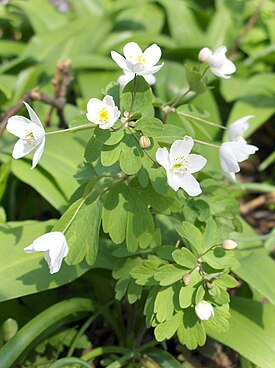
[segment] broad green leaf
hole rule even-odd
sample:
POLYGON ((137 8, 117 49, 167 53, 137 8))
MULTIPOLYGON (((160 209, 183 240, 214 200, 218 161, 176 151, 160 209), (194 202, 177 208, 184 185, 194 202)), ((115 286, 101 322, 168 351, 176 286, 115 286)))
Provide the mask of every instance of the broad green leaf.
POLYGON ((109 146, 115 145, 121 141, 123 139, 124 135, 124 130, 122 129, 113 132, 109 130, 104 130, 97 127, 95 130, 94 135, 97 140, 101 143, 109 146))
POLYGON ((193 350, 197 348, 197 346, 203 346, 206 340, 206 336, 204 328, 202 322, 198 320, 198 319, 193 308, 188 308, 183 315, 183 323, 179 325, 177 333, 180 343, 186 346, 188 349, 193 350))
POLYGON ((1 283, 0 292, 0 300, 3 301, 42 291, 51 289, 70 282, 91 268, 86 263, 82 263, 76 266, 68 266, 64 261, 59 272, 51 275, 46 262, 43 257, 43 252, 38 252, 34 254, 26 254, 23 249, 30 244, 38 237, 51 230, 56 221, 56 220, 41 222, 29 221, 0 224, 1 259, 0 260, 2 279, 6 281, 1 283))
POLYGON ((143 155, 142 149, 140 148, 139 144, 136 140, 132 134, 126 133, 123 139, 123 140, 119 146, 121 150, 119 163, 120 163, 121 170, 126 174, 128 175, 132 175, 138 172, 141 167, 141 155, 143 155))
POLYGON ((158 293, 155 300, 154 307, 154 312, 156 313, 156 317, 159 322, 163 322, 170 319, 172 317, 174 310, 174 305, 173 301, 174 293, 174 289, 170 286, 166 288, 162 288, 158 293))
POLYGON ((135 80, 130 81, 125 87, 122 93, 121 104, 125 111, 133 113, 137 112, 141 112, 143 113, 151 107, 152 103, 152 92, 150 86, 144 79, 142 76, 137 76, 135 80), (134 90, 136 91, 134 94, 134 90))
POLYGON ((206 249, 207 249, 221 242, 221 240, 225 240, 223 239, 221 239, 221 232, 220 232, 216 222, 213 217, 209 217, 208 222, 207 220, 204 236, 204 242, 206 249))
POLYGON ((274 286, 275 273, 274 260, 268 256, 263 254, 259 254, 255 252, 239 259, 240 267, 235 271, 238 276, 246 282, 253 288, 260 292, 265 297, 275 306, 275 284, 274 286))
POLYGON ((188 222, 184 222, 180 225, 175 225, 175 229, 182 238, 188 242, 188 244, 197 255, 198 255, 203 251, 204 247, 203 241, 203 237, 199 229, 195 227, 195 226, 188 222))
POLYGON ((195 300, 195 293, 202 281, 201 277, 198 271, 196 270, 191 273, 190 284, 186 285, 183 284, 180 290, 179 299, 180 306, 184 309, 189 307, 195 300))
POLYGON ((127 292, 127 299, 129 303, 129 304, 133 304, 138 300, 140 299, 143 288, 141 285, 136 284, 134 280, 132 279, 129 284, 127 292))
POLYGON ((265 304, 244 298, 232 297, 229 324, 229 330, 225 332, 220 332, 215 329, 206 327, 207 334, 222 343, 230 347, 260 367, 265 368, 269 368, 273 367, 275 359, 275 348, 274 344, 275 336, 275 319, 274 321, 275 307, 271 304, 265 304))
POLYGON ((197 263, 197 259, 196 258, 191 251, 186 248, 176 249, 172 254, 172 256, 175 262, 180 265, 187 268, 192 269, 195 265, 197 263))
POLYGON ((180 311, 171 317, 170 319, 158 324, 155 329, 154 332, 156 339, 156 340, 160 342, 173 337, 173 336, 176 332, 178 328, 180 323, 182 323, 182 312, 180 311))
POLYGON ((191 90, 197 94, 200 94, 206 92, 207 88, 202 78, 202 74, 199 72, 195 70, 191 70, 186 64, 185 68, 186 72, 186 78, 188 83, 191 90))
POLYGON ((236 258, 234 251, 225 251, 222 247, 218 246, 208 252, 204 255, 202 257, 203 261, 210 265, 212 267, 216 269, 230 268, 236 270, 240 265, 236 258))
POLYGON ((150 137, 153 136, 162 135, 162 134, 164 127, 162 121, 156 118, 142 118, 138 120, 137 121, 135 127, 136 130, 141 130, 143 134, 150 137))
POLYGON ((182 278, 189 270, 184 269, 177 265, 169 264, 168 265, 164 265, 159 268, 159 270, 155 273, 154 278, 157 282, 158 281, 161 286, 167 286, 173 284, 178 281, 182 279, 182 278))

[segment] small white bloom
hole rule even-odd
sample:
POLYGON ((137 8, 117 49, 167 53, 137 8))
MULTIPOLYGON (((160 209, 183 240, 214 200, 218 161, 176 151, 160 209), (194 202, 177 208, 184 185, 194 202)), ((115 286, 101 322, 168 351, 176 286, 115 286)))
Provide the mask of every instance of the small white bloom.
POLYGON ((233 141, 246 143, 246 141, 243 137, 244 132, 248 129, 249 125, 248 120, 254 117, 255 116, 246 116, 236 121, 229 126, 229 137, 230 141, 233 141))
POLYGON ((237 243, 234 241, 229 239, 224 241, 223 241, 221 245, 222 245, 223 249, 228 250, 232 250, 236 248, 237 247, 237 243))
POLYGON ((27 253, 45 252, 44 257, 47 262, 50 269, 51 274, 58 272, 60 269, 63 258, 67 256, 69 250, 67 242, 65 237, 62 232, 51 232, 43 235, 34 240, 32 244, 23 249, 27 253))
POLYGON ((117 64, 125 72, 131 73, 139 75, 151 75, 159 71, 162 67, 163 63, 159 65, 154 65, 160 60, 161 54, 161 49, 154 43, 143 52, 142 51, 138 44, 134 42, 130 42, 125 45, 123 49, 124 57, 118 53, 114 51, 111 52, 111 57, 117 64))
POLYGON ((30 120, 22 116, 17 115, 13 116, 8 119, 7 130, 19 138, 14 147, 12 155, 14 159, 19 159, 31 152, 34 148, 38 146, 38 147, 33 157, 32 165, 32 169, 37 165, 43 153, 45 144, 45 131, 42 124, 40 120, 32 108, 25 102, 24 103, 30 116, 30 120))
MULTIPOLYGON (((124 70, 124 74, 119 77, 117 81, 120 85, 123 89, 127 83, 128 84, 131 80, 133 80, 135 76, 135 73, 131 73, 124 70)), ((143 75, 143 76, 147 83, 151 85, 155 84, 156 80, 156 78, 152 75, 143 75)))
POLYGON ((207 62, 211 70, 216 76, 227 79, 231 77, 227 75, 234 73, 236 70, 234 63, 227 59, 226 56, 227 49, 225 46, 221 46, 214 52, 207 48, 204 48, 200 51, 199 56, 199 60, 206 63, 207 62))
POLYGON ((192 174, 202 169, 205 165, 207 161, 203 156, 195 154, 189 154, 194 144, 194 140, 190 137, 186 136, 181 140, 177 140, 171 145, 170 154, 166 148, 158 148, 156 155, 157 162, 161 165, 166 169, 168 184, 172 189, 176 191, 180 188, 184 189, 190 196, 196 196, 202 193, 201 189, 199 184, 192 174))
POLYGON ((256 146, 247 144, 243 142, 224 142, 220 147, 220 163, 222 168, 225 172, 229 173, 233 180, 235 180, 235 173, 239 172, 240 168, 238 163, 244 161, 248 158, 250 154, 254 154, 258 149, 256 146))
POLYGON ((88 112, 86 115, 88 120, 93 123, 99 125, 99 128, 104 129, 108 129, 113 126, 120 116, 120 112, 114 101, 112 96, 106 95, 102 101, 96 98, 93 98, 88 101, 87 108, 88 112))
POLYGON ((201 300, 195 307, 195 311, 197 315, 200 320, 207 320, 212 316, 214 316, 214 310, 211 304, 208 302, 204 300, 201 300))

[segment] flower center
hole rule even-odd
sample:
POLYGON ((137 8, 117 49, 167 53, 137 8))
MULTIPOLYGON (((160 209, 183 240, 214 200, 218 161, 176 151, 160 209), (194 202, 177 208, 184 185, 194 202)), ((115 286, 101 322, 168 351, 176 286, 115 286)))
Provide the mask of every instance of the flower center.
POLYGON ((171 166, 171 170, 176 173, 183 175, 189 172, 189 168, 190 164, 188 160, 187 161, 185 156, 177 156, 173 161, 171 166))
POLYGON ((110 117, 109 118, 109 113, 107 109, 105 108, 101 108, 103 109, 99 110, 98 114, 99 116, 99 120, 104 121, 108 121, 110 117))
POLYGON ((144 54, 142 54, 135 56, 135 57, 131 55, 129 58, 132 60, 133 60, 139 63, 146 64, 147 60, 146 59, 143 55, 144 54))
POLYGON ((25 139, 29 145, 31 145, 35 142, 35 138, 33 132, 27 131, 26 129, 25 138, 25 139))

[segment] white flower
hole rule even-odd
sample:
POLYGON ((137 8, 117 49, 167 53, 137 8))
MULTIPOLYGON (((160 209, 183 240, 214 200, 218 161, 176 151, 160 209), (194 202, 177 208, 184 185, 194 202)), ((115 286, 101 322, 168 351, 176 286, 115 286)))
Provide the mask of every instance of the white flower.
POLYGON ((211 70, 216 76, 227 79, 231 77, 227 75, 233 73, 237 70, 236 69, 235 65, 229 60, 226 57, 227 48, 224 46, 220 46, 214 53, 208 48, 203 48, 200 52, 198 57, 201 62, 208 63, 209 66, 211 70))
POLYGON ((88 112, 86 115, 88 120, 93 123, 97 124, 102 129, 108 129, 113 126, 120 116, 120 112, 115 104, 112 96, 106 95, 102 101, 96 98, 93 98, 88 101, 87 108, 88 112))
POLYGON ((214 316, 214 310, 211 304, 208 302, 204 300, 201 300, 195 307, 195 311, 197 315, 200 320, 207 320, 212 316, 214 316))
POLYGON ((172 189, 176 191, 180 188, 184 189, 190 196, 197 196, 202 192, 199 184, 192 174, 202 169, 205 165, 207 161, 203 156, 195 154, 189 154, 194 144, 194 140, 190 137, 186 136, 181 140, 177 140, 171 145, 170 154, 166 148, 158 148, 156 155, 157 162, 161 165, 166 169, 168 184, 172 189))
POLYGON ((154 43, 143 52, 142 51, 138 44, 134 42, 130 42, 125 45, 123 49, 124 57, 114 51, 111 52, 111 57, 123 71, 140 75, 151 75, 157 72, 162 68, 163 64, 155 66, 159 60, 161 56, 161 49, 154 43))
POLYGON ((244 142, 224 142, 220 147, 220 162, 221 166, 224 171, 229 173, 233 180, 235 180, 235 173, 239 172, 240 168, 238 163, 244 161, 248 158, 250 154, 254 154, 258 149, 256 146, 247 144, 244 142))
POLYGON ((233 141, 246 143, 246 141, 243 137, 244 132, 248 129, 249 125, 248 120, 254 117, 255 116, 246 116, 236 121, 229 126, 229 137, 230 141, 233 141))
MULTIPOLYGON (((123 89, 127 83, 128 84, 131 80, 133 80, 135 76, 135 73, 131 73, 124 70, 124 74, 119 77, 117 81, 120 85, 123 89)), ((155 84, 156 80, 156 78, 152 75, 143 75, 143 76, 147 83, 151 85, 155 84)))
POLYGON ((32 108, 25 102, 24 103, 30 116, 30 120, 22 116, 17 115, 13 116, 8 119, 7 130, 19 138, 14 147, 12 155, 14 159, 19 159, 31 152, 34 148, 38 146, 38 147, 33 157, 32 165, 32 169, 37 165, 43 153, 45 144, 45 131, 42 124, 40 120, 32 108))
POLYGON ((67 256, 69 250, 67 242, 65 237, 62 232, 51 232, 43 235, 34 240, 32 244, 23 249, 27 253, 45 252, 44 257, 47 262, 50 269, 51 274, 58 272, 60 269, 63 258, 67 256))

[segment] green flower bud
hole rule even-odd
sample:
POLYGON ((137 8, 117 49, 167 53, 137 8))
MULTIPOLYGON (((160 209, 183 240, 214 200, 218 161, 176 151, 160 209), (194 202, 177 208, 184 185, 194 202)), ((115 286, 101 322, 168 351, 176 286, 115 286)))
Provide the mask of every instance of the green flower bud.
POLYGON ((146 148, 150 147, 151 143, 149 138, 146 136, 141 136, 139 140, 139 143, 141 148, 146 149, 146 148))
POLYGON ((16 334, 18 330, 18 326, 17 321, 11 318, 9 318, 2 324, 2 328, 4 341, 8 341, 9 340, 16 334))

